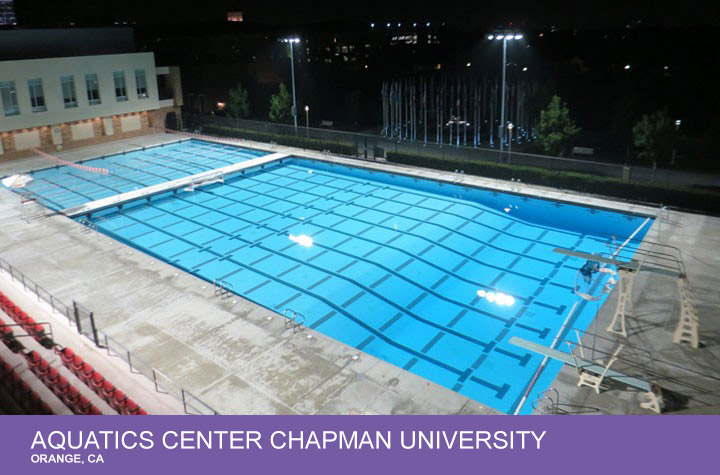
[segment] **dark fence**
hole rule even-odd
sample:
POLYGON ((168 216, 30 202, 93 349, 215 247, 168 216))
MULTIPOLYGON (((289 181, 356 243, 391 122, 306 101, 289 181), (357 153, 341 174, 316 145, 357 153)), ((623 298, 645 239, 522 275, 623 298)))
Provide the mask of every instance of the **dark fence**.
POLYGON ((396 140, 382 136, 300 126, 296 128, 290 125, 213 116, 189 115, 184 120, 186 128, 218 136, 236 137, 312 150, 327 151, 339 155, 368 160, 385 159, 389 153, 448 159, 529 166, 551 170, 577 172, 598 176, 618 178, 625 180, 651 183, 713 187, 720 185, 720 175, 677 170, 659 169, 588 160, 504 151, 502 153, 494 149, 396 140))

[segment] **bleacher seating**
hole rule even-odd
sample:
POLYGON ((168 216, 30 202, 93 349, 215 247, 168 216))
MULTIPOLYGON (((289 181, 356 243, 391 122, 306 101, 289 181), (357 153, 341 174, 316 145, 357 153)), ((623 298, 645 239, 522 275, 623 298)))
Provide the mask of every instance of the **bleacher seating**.
POLYGON ((51 409, 29 386, 18 374, 11 365, 4 361, 0 355, 0 386, 3 386, 12 399, 28 414, 43 415, 52 415, 53 413, 51 409))
MULTIPOLYGON (((129 415, 147 415, 148 413, 105 378, 71 349, 67 347, 60 347, 47 335, 43 326, 37 323, 34 319, 21 309, 8 297, 0 291, 0 309, 8 315, 32 337, 45 348, 52 349, 58 354, 63 365, 82 381, 94 392, 120 414, 129 415)), ((24 354, 30 368, 41 380, 54 393, 76 414, 100 414, 101 412, 64 377, 35 351, 24 354)), ((5 342, 7 331, 2 329, 3 324, 0 320, 0 340, 5 342)), ((8 341, 18 341, 12 336, 7 336, 8 341)), ((20 344, 16 352, 22 351, 24 347, 20 344)))
POLYGON ((94 405, 84 396, 80 392, 76 387, 68 382, 66 378, 53 374, 52 369, 47 361, 35 351, 28 351, 24 356, 31 371, 70 409, 76 414, 81 415, 102 415, 101 410, 94 405))

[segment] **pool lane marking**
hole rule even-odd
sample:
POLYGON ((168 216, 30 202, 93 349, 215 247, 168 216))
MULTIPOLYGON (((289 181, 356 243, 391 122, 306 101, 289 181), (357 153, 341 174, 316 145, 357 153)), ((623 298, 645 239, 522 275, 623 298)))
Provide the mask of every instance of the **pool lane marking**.
POLYGON ((177 189, 189 185, 195 181, 199 180, 220 174, 228 175, 240 172, 244 170, 277 162, 289 156, 283 153, 275 153, 258 158, 236 163, 236 164, 184 177, 124 193, 110 197, 86 203, 80 206, 65 209, 60 212, 70 217, 75 217, 79 215, 86 214, 108 207, 117 206, 126 202, 177 189))
MULTIPOLYGON (((460 228, 452 229, 442 224, 431 222, 432 219, 443 213, 435 208, 419 206, 419 208, 434 212, 433 214, 422 220, 417 218, 409 217, 403 217, 414 221, 418 221, 418 226, 422 224, 428 224, 446 229, 470 240, 485 244, 491 244, 501 233, 522 240, 536 242, 533 238, 509 233, 488 224, 472 221, 475 224, 488 229, 495 230, 497 233, 494 238, 489 241, 482 241, 468 234, 459 232, 460 228)), ((291 176, 283 175, 275 171, 269 171, 268 174, 272 174, 276 176, 291 179, 298 183, 308 183, 308 179, 298 179, 291 176)), ((354 206, 389 214, 396 215, 394 211, 388 211, 355 203, 354 206)), ((502 252, 518 255, 521 255, 521 253, 496 246, 490 246, 502 252)), ((445 212, 445 214, 457 217, 467 222, 469 221, 467 218, 458 214, 445 212)), ((517 218, 510 218, 506 215, 497 215, 502 218, 508 220, 512 223, 517 222, 517 218)), ((526 256, 532 259, 547 263, 552 263, 554 262, 532 256, 526 256)), ((392 199, 379 196, 373 196, 387 203, 392 199)), ((565 234, 576 235, 579 233, 567 232, 565 234)), ((393 201, 396 203, 407 204, 401 201, 393 201)), ((483 213, 482 209, 476 216, 483 213)), ((356 216, 358 216, 363 213, 357 213, 356 216)), ((508 228, 511 226, 507 225, 504 227, 508 228)), ((256 181, 257 178, 250 178, 256 181)), ((547 228, 543 230, 547 233, 547 228)), ((277 187, 279 185, 271 185, 277 187)), ((270 184, 270 182, 263 182, 270 184)))
MULTIPOLYGON (((459 275, 453 273, 453 276, 459 280, 469 283, 469 284, 482 287, 482 285, 476 282, 471 281, 459 275)), ((448 271, 439 267, 431 262, 424 259, 419 259, 423 262, 433 267, 437 268, 445 273, 449 272, 448 271)), ((365 260, 369 255, 383 248, 379 245, 364 256, 362 256, 365 260)), ((391 247, 391 248, 404 253, 409 254, 412 258, 413 254, 408 253, 399 248, 395 247, 391 247)), ((349 234, 334 228, 337 227, 337 223, 333 229, 333 230, 341 234, 349 234)), ((373 265, 383 267, 382 265, 374 261, 367 261, 373 265)), ((337 248, 337 244, 333 249, 333 250, 340 253, 347 254, 337 248)), ((377 241, 374 241, 367 238, 361 238, 364 240, 371 243, 377 243, 377 241)), ((295 245, 291 242, 287 247, 280 250, 282 251, 295 245)), ((205 190, 204 193, 214 194, 214 191, 205 190)), ((432 243, 423 253, 427 251, 435 245, 432 243)), ((326 229, 332 229, 328 227, 321 225, 316 225, 326 229)), ((498 318, 497 316, 490 314, 486 314, 494 318, 498 318)), ((408 279, 400 274, 397 275, 406 280, 408 279)), ((457 304, 463 305, 461 302, 453 302, 457 304)), ((354 234, 349 237, 353 237, 358 238, 354 234)), ((315 256, 309 260, 311 260, 320 256, 315 256)), ((355 258, 360 257, 353 255, 351 257, 355 258)), ((391 272, 390 268, 385 271, 391 272)), ((245 220, 239 217, 236 219, 245 220)), ((204 205, 198 204, 196 206, 202 206, 204 205)), ((417 286, 417 283, 413 283, 413 285, 417 286)), ((522 274, 518 274, 524 277, 526 277, 522 274)), ((533 278, 535 280, 539 280, 541 279, 533 278)), ((252 206, 258 208, 254 205, 249 205, 252 206)), ((473 309, 477 311, 479 309, 473 309)), ((275 213, 279 215, 276 211, 275 213)))
MULTIPOLYGON (((499 211, 489 206, 480 204, 467 200, 454 198, 449 196, 439 195, 443 198, 437 198, 437 193, 418 190, 409 188, 403 193, 419 196, 428 196, 445 201, 454 201, 474 209, 478 209, 482 212, 487 212, 501 218, 508 219, 508 215, 499 211)), ((554 231, 575 236, 582 234, 574 231, 561 230, 551 227, 532 223, 516 217, 509 218, 519 222, 526 226, 545 231, 554 231)), ((383 186, 373 185, 376 190, 386 190, 396 185, 387 185, 383 186)), ((315 170, 313 176, 318 176, 324 173, 335 173, 331 171, 321 170, 315 170)), ((553 200, 545 200, 537 198, 542 201, 550 201, 558 207, 562 207, 566 205, 553 200)), ((525 240, 533 240, 532 238, 508 233, 511 236, 525 240)), ((366 183, 355 177, 344 177, 350 180, 354 180, 360 183, 366 183)), ((286 168, 298 168, 303 165, 291 164, 286 168)), ((481 223, 475 223, 489 228, 497 230, 497 228, 481 223)), ((298 173, 306 172, 305 168, 293 172, 298 173)), ((623 212, 611 212, 621 216, 623 212)), ((569 205, 587 208, 587 206, 579 205, 569 205)), ((493 192, 493 194, 505 194, 498 192, 493 192)), ((276 175, 279 176, 289 178, 285 175, 276 175)), ((297 181, 302 181, 295 178, 290 178, 297 181)), ((373 196, 382 199, 387 199, 377 196, 373 196)), ((427 181, 433 181, 435 180, 423 179, 427 181)), ((427 209, 434 210, 432 207, 427 209)), ((456 215, 464 219, 464 217, 456 215)))
MULTIPOLYGON (((487 343, 465 334, 452 330, 452 329, 413 312, 394 301, 387 298, 381 294, 358 282, 328 269, 323 269, 309 263, 316 258, 328 252, 328 250, 322 251, 304 262, 319 271, 333 276, 342 280, 346 281, 365 292, 370 294, 382 301, 396 308, 415 320, 442 331, 452 334, 457 337, 468 341, 476 345, 485 346, 487 343)), ((234 259, 229 258, 227 259, 249 269, 261 275, 265 275, 277 281, 276 277, 272 276, 261 270, 255 269, 248 265, 234 259)), ((258 243, 252 243, 265 251, 280 255, 294 261, 298 262, 299 260, 293 256, 280 254, 275 250, 258 243)), ((473 308, 472 310, 481 314, 504 321, 506 320, 501 317, 479 309, 473 308)), ((316 294, 312 294, 317 298, 332 306, 337 306, 332 301, 325 297, 316 294)), ((283 279, 279 283, 297 288, 295 285, 283 279)), ((179 240, 189 243, 195 250, 198 246, 178 236, 179 240)), ((235 236, 239 240, 249 242, 248 240, 235 236)), ((165 210, 169 214, 174 215, 173 211, 165 210)), ((219 254, 211 250, 210 253, 218 255, 219 254)), ((452 302, 452 299, 440 298, 452 302)), ((191 219, 186 218, 190 222, 194 224, 191 219)), ((462 306, 462 303, 456 303, 456 305, 462 306)), ((416 284, 418 287, 423 288, 420 284, 416 284)), ((353 302, 346 302, 346 306, 353 302)), ((153 206, 150 202, 147 206, 153 206)), ((406 280, 409 280, 402 276, 398 275, 406 280)), ((135 220, 135 218, 129 217, 131 219, 135 220)))

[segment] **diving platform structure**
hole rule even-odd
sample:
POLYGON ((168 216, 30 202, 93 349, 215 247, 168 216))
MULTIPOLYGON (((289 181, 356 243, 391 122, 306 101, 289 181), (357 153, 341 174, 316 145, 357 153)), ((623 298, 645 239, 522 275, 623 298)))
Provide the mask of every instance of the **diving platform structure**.
MULTIPOLYGON (((617 267, 619 279, 619 293, 613 317, 607 331, 627 338, 626 315, 634 315, 634 309, 632 301, 632 293, 634 281, 640 271, 646 271, 675 278, 678 288, 680 304, 680 317, 673 336, 673 342, 677 344, 686 344, 695 349, 699 348, 699 320, 694 303, 694 299, 682 259, 666 252, 638 249, 633 252, 640 255, 640 260, 634 258, 623 260, 616 258, 620 248, 610 257, 605 257, 593 254, 562 248, 555 248, 554 252, 566 255, 617 267), (654 262, 649 263, 648 259, 654 262)), ((679 249, 668 245, 652 243, 653 246, 661 246, 675 251, 680 255, 679 249)))
POLYGON ((645 380, 611 369, 625 345, 619 344, 606 360, 589 361, 585 358, 581 347, 581 357, 577 356, 573 353, 566 353, 554 348, 513 336, 509 339, 509 343, 530 351, 534 352, 575 367, 579 377, 577 386, 590 386, 598 394, 605 378, 616 381, 641 391, 647 400, 639 405, 643 408, 657 413, 661 413, 662 396, 658 387, 645 380))

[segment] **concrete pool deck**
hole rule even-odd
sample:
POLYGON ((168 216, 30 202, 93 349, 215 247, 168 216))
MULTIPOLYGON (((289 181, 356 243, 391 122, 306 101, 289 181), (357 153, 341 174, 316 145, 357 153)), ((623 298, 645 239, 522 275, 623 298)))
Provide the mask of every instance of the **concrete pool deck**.
MULTIPOLYGON (((82 226, 60 215, 24 222, 18 196, 6 189, 0 189, 0 256, 64 301, 77 300, 95 312, 99 328, 219 412, 242 414, 282 413, 301 414, 332 413, 349 414, 377 413, 484 414, 497 413, 493 409, 311 330, 295 333, 285 328, 282 316, 236 296, 223 300, 214 296, 213 285, 100 234, 83 232, 82 226)), ((631 343, 677 365, 657 364, 655 370, 675 379, 673 390, 679 393, 690 391, 684 382, 692 382, 691 407, 719 405, 706 393, 720 393, 719 337, 720 319, 715 314, 720 305, 720 255, 720 218, 664 210, 649 231, 647 239, 681 247, 700 316, 702 348, 694 350, 672 344, 672 335, 678 315, 675 283, 665 277, 640 273, 635 284, 637 319, 629 319, 631 343), (698 376, 690 368, 713 377, 698 376)), ((450 173, 334 157, 318 153, 243 141, 242 146, 388 171, 619 210, 656 215, 658 209, 554 190, 450 173)), ((574 368, 565 367, 552 386, 560 392, 560 404, 597 407, 603 413, 648 413, 638 407, 639 393, 615 389, 597 395, 588 388, 575 388, 574 368)), ((177 140, 183 137, 158 134, 58 154, 63 160, 74 161, 177 140)), ((48 162, 40 157, 0 164, 0 176, 47 166, 48 162)), ((615 291, 600 309, 595 327, 602 335, 614 308, 615 291)), ((218 140, 238 145, 238 141, 218 140)))

